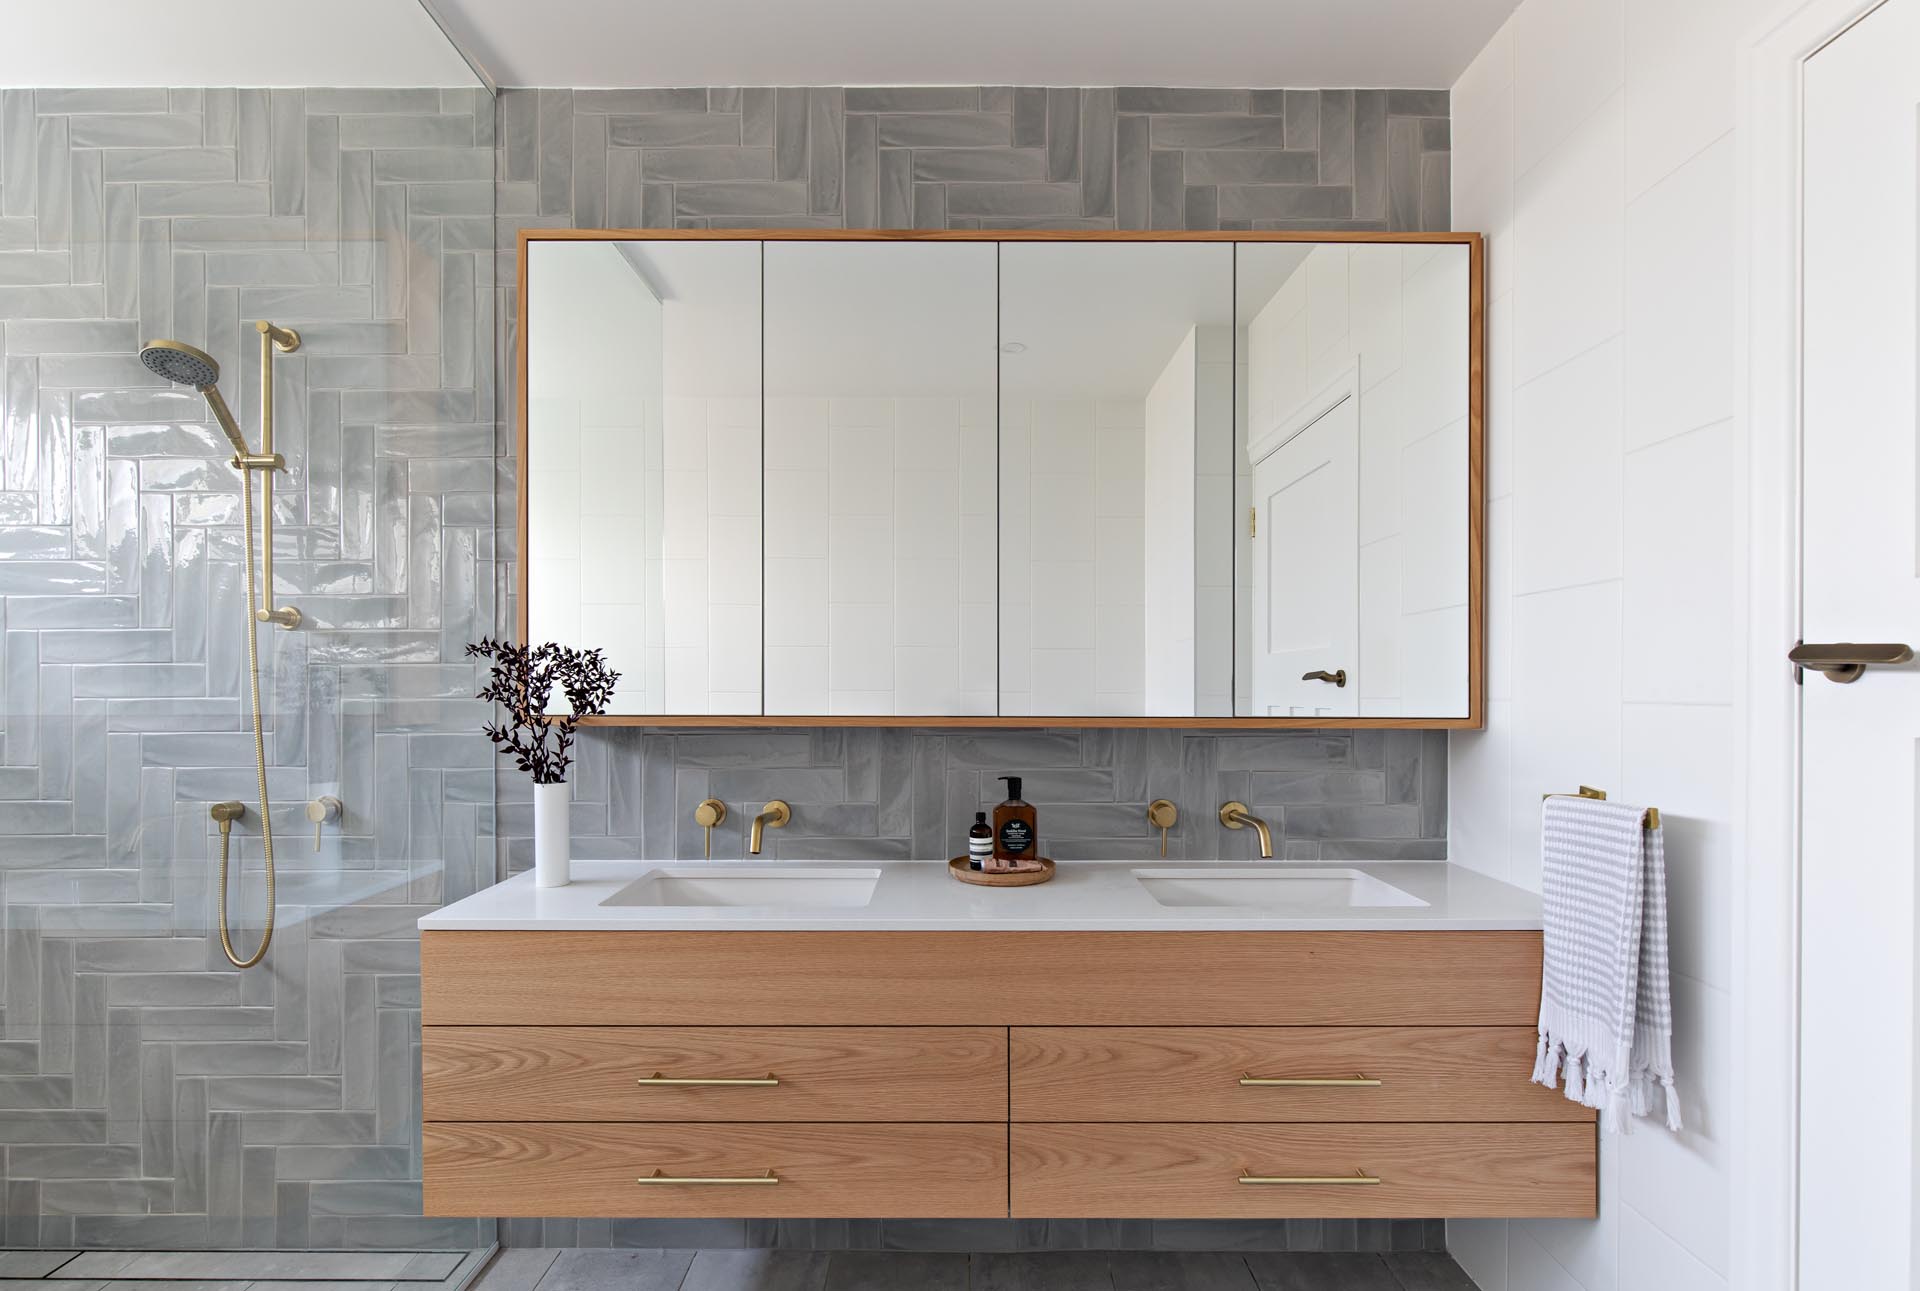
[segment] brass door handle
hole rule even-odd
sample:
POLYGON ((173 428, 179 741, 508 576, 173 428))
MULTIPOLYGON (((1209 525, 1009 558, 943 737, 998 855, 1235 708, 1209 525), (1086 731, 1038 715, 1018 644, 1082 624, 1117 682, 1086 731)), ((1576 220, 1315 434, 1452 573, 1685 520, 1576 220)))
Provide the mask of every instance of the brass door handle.
POLYGON ((667 1176, 657 1169, 651 1175, 637 1178, 636 1183, 642 1185, 698 1185, 741 1186, 776 1185, 781 1181, 770 1167, 763 1175, 749 1176, 667 1176))
POLYGON ((1903 643, 1885 643, 1867 644, 1845 643, 1811 644, 1799 643, 1788 654, 1789 661, 1799 668, 1819 670, 1831 681, 1844 684, 1857 680, 1869 666, 1899 665, 1911 662, 1914 656, 1911 648, 1903 643))
POLYGON ((1331 1176, 1257 1176, 1243 1170, 1237 1181, 1242 1185, 1315 1186, 1374 1186, 1382 1184, 1381 1178, 1366 1175, 1363 1171, 1356 1171, 1353 1175, 1331 1176))
POLYGON ((771 1087, 780 1085, 779 1079, 771 1073, 762 1078, 671 1078, 656 1070, 650 1077, 637 1078, 636 1085, 644 1087, 771 1087))
POLYGON ((1302 674, 1301 680, 1329 682, 1343 689, 1347 682, 1347 671, 1342 668, 1335 671, 1317 670, 1302 674))
POLYGON ((1275 1078, 1257 1078, 1248 1073, 1242 1075, 1238 1082, 1241 1086, 1254 1087, 1379 1087, 1383 1083, 1378 1079, 1370 1079, 1361 1074, 1350 1077, 1275 1078))

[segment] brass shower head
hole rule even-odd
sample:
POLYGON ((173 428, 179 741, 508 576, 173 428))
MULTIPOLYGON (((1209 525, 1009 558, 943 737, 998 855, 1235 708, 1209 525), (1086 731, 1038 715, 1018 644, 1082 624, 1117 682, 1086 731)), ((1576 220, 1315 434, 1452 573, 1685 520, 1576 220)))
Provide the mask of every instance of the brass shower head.
POLYGON ((201 394, 240 458, 250 458, 251 453, 239 428, 217 386, 219 366, 213 357, 194 346, 172 339, 156 339, 148 342, 139 353, 140 360, 150 370, 174 383, 193 387, 201 394))

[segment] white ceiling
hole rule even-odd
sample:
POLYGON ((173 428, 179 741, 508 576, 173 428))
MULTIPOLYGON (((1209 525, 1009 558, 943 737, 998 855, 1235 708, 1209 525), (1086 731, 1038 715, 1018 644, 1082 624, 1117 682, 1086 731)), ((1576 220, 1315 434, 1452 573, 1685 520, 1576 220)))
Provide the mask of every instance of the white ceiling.
POLYGON ((186 86, 473 87, 478 81, 417 0, 323 0, 317 5, 253 0, 5 0, 5 35, 0 40, 0 85, 16 87, 186 86))
MULTIPOLYGON (((873 0, 638 0, 428 0, 453 34, 499 84, 517 86, 856 85, 970 85, 1341 86, 1448 87, 1515 6, 1518 0, 873 0)), ((247 0, 7 0, 6 38, 0 41, 0 86, 196 85, 456 86, 475 83, 461 58, 417 0, 326 0, 314 6, 247 0)))
POLYGON ((1514 8, 1518 0, 779 0, 701 0, 697 3, 613 0, 432 0, 450 27, 503 86, 809 85, 965 85, 1332 86, 1449 87, 1514 8))

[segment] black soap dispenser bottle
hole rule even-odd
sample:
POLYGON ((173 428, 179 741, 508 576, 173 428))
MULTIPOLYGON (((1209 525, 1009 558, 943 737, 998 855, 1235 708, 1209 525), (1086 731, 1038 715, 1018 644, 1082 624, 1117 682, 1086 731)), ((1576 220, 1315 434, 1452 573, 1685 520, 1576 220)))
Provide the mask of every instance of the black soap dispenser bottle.
POLYGON ((994 832, 989 825, 985 811, 977 811, 974 822, 968 833, 968 856, 970 868, 975 871, 981 871, 994 852, 994 832))
POLYGON ((1022 778, 1018 776, 998 777, 1008 785, 1008 797, 994 811, 994 860, 1013 862, 1037 858, 1037 814, 1034 807, 1022 799, 1022 778))

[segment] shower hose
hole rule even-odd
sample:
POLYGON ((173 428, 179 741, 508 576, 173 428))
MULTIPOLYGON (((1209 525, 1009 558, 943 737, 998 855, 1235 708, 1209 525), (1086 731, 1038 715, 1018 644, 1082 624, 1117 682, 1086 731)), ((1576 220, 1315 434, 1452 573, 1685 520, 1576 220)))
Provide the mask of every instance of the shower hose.
POLYGON ((252 470, 243 468, 243 525, 247 598, 246 632, 252 717, 263 844, 266 893, 265 921, 259 945, 251 955, 243 958, 235 949, 229 925, 228 908, 230 829, 221 828, 219 868, 218 919, 222 948, 229 961, 238 968, 249 968, 262 961, 272 940, 275 920, 275 868, 272 830, 265 762, 259 679, 252 481, 252 470))

